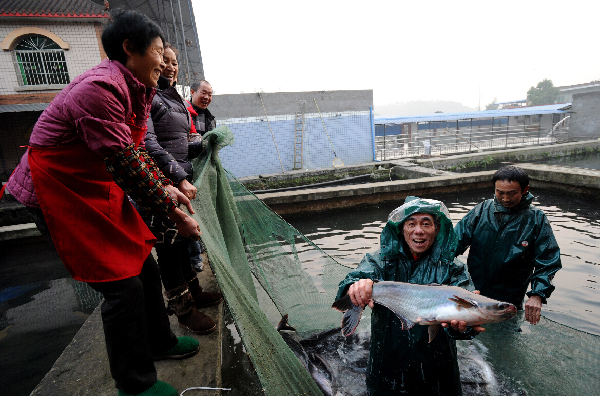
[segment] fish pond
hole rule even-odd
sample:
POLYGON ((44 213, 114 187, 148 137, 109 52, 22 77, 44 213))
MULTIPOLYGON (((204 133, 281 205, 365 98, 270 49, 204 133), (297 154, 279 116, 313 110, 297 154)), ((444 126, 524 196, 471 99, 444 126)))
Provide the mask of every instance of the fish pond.
MULTIPOLYGON (((487 330, 473 341, 458 341, 460 367, 465 394, 526 395, 594 394, 600 386, 600 376, 590 368, 600 363, 600 296, 598 290, 600 275, 600 210, 594 200, 543 190, 534 190, 534 205, 543 210, 547 215, 561 250, 562 268, 554 279, 555 290, 547 305, 543 306, 541 323, 535 326, 524 321, 522 313, 509 322, 486 326, 487 330), (470 381, 468 377, 474 373, 475 380, 470 381)), ((356 267, 365 253, 377 250, 379 243, 379 236, 390 212, 403 202, 396 202, 382 205, 322 213, 317 216, 301 216, 288 219, 291 224, 340 263, 350 267, 356 267)), ((369 325, 361 321, 362 331, 355 339, 344 340, 332 339, 318 346, 316 351, 329 360, 336 375, 356 381, 357 373, 364 369, 369 325), (354 374, 343 373, 349 367, 354 374)), ((486 189, 428 197, 442 200, 448 207, 454 224, 479 202, 492 197, 492 190, 486 189)), ((299 255, 310 245, 297 245, 299 255)), ((360 394, 345 389, 344 394, 360 394)), ((466 255, 459 257, 466 262, 466 255)), ((319 276, 316 270, 312 275, 319 276)))

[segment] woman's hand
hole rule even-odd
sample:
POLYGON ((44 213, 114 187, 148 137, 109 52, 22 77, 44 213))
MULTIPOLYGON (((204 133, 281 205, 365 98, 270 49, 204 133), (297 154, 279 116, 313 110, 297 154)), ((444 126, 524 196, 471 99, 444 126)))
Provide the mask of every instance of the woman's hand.
POLYGON ((185 214, 181 209, 177 208, 169 214, 169 218, 176 224, 178 232, 181 236, 195 240, 199 240, 201 235, 199 224, 191 217, 185 214))
POLYGON ((197 188, 185 179, 178 184, 178 188, 189 200, 195 199, 197 192, 197 188))
POLYGON ((175 203, 178 207, 181 204, 185 205, 191 214, 195 214, 195 212, 193 208, 189 199, 179 190, 175 187, 170 185, 166 186, 165 187, 165 188, 175 202, 175 203))

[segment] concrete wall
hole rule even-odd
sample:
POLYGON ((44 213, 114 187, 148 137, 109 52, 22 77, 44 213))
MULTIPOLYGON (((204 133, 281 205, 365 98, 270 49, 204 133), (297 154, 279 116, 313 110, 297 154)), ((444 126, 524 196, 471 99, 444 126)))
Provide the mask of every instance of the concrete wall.
MULTIPOLYGON (((218 121, 218 125, 225 124, 231 128, 236 140, 233 145, 223 148, 219 153, 223 166, 237 177, 253 176, 261 174, 281 173, 294 170, 295 117, 290 115, 269 116, 269 123, 265 119, 247 118, 218 121)), ((334 152, 347 165, 360 164, 372 161, 372 141, 370 116, 368 111, 360 112, 326 113, 323 116, 327 133, 318 114, 306 114, 304 121, 303 148, 303 169, 332 168, 335 157, 334 152)))
MULTIPOLYGON (((303 107, 305 113, 318 113, 314 100, 315 98, 321 113, 329 112, 366 111, 373 105, 373 90, 349 90, 344 91, 285 92, 279 93, 257 93, 222 95, 215 95, 209 109, 219 120, 231 118, 264 117, 265 113, 261 101, 261 96, 268 116, 275 115, 288 115, 303 111, 303 107)), ((216 91, 219 87, 213 87, 216 91)))
POLYGON ((334 152, 346 165, 359 164, 372 161, 372 140, 369 107, 373 106, 373 90, 351 91, 294 92, 227 95, 215 95, 209 109, 217 117, 218 125, 228 125, 232 130, 236 139, 235 144, 221 150, 219 154, 224 166, 237 177, 242 177, 291 171, 294 167, 295 113, 304 113, 303 154, 303 169, 333 168, 334 152), (315 103, 315 99, 325 124, 325 129, 315 103))
POLYGON ((573 95, 570 123, 569 135, 571 139, 581 140, 586 139, 600 138, 600 91, 583 93, 573 95))

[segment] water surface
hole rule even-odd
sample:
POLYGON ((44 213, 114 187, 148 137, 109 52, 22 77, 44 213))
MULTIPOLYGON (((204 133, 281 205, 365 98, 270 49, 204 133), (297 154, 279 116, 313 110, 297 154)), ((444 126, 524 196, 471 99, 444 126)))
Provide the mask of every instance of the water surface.
MULTIPOLYGON (((561 250, 562 269, 558 272, 553 282, 556 288, 547 305, 543 306, 543 315, 560 323, 580 330, 600 335, 600 297, 598 290, 600 279, 600 211, 597 204, 589 199, 543 190, 534 190, 534 205, 543 210, 548 217, 561 250)), ((317 216, 294 217, 288 220, 292 225, 339 262, 347 266, 356 267, 366 252, 377 250, 379 243, 379 236, 385 224, 389 213, 404 202, 396 202, 376 206, 364 207, 332 212, 322 213, 317 216)), ((484 200, 492 197, 493 191, 489 189, 452 194, 429 196, 429 198, 441 199, 448 207, 454 224, 459 220, 473 207, 484 200)), ((299 252, 310 247, 299 245, 299 252)), ((461 259, 466 262, 466 256, 462 255, 461 259)))

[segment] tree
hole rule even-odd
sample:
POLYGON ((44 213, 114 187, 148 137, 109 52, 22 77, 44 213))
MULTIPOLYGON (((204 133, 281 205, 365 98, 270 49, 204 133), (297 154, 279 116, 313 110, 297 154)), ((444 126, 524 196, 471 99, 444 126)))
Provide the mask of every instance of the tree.
POLYGON ((532 87, 528 90, 527 95, 527 105, 540 105, 551 104, 555 103, 557 97, 559 93, 559 89, 554 86, 551 80, 545 79, 538 83, 536 87, 532 87))
POLYGON ((497 98, 495 97, 492 102, 487 105, 486 106, 485 110, 497 110, 499 106, 500 105, 496 104, 497 98))

